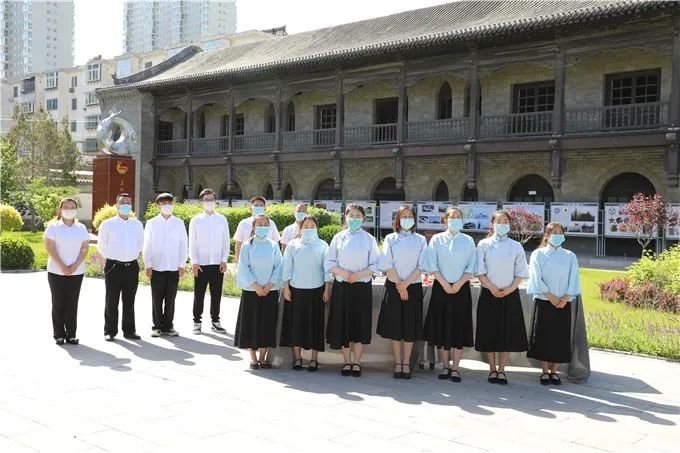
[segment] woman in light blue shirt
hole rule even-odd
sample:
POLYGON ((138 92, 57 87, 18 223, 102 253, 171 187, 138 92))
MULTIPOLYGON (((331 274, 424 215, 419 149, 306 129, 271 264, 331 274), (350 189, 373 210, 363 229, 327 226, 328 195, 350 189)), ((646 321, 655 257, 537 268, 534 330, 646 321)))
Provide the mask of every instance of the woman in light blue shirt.
POLYGON ((318 370, 318 351, 324 351, 324 327, 325 305, 330 298, 332 276, 324 271, 324 263, 329 246, 318 237, 316 217, 308 216, 301 223, 297 237, 289 241, 284 251, 282 272, 284 305, 280 345, 293 348, 294 361, 293 370, 302 370, 301 349, 313 350, 307 371, 313 372, 318 370))
POLYGON ((251 358, 250 369, 271 368, 270 364, 265 360, 268 348, 276 346, 276 327, 277 323, 279 290, 282 284, 281 279, 282 258, 278 243, 268 238, 270 225, 268 216, 263 215, 254 217, 250 238, 241 249, 237 277, 237 285, 243 290, 240 303, 234 339, 234 345, 239 348, 248 348, 251 358), (259 349, 259 361, 256 354, 259 349))
POLYGON ((505 211, 496 211, 492 216, 492 222, 488 237, 480 241, 477 248, 477 275, 482 286, 478 302, 475 347, 478 351, 486 352, 490 370, 488 381, 492 383, 507 384, 507 378, 505 370, 510 352, 525 352, 528 348, 527 337, 520 295, 518 287, 522 280, 529 277, 526 261, 526 254, 521 244, 507 236, 511 229, 511 215, 505 211), (498 362, 496 362, 496 353, 498 353, 498 362))
POLYGON ((378 250, 375 238, 361 227, 366 214, 364 208, 357 204, 349 204, 345 211, 345 229, 335 235, 331 242, 324 265, 325 270, 334 276, 326 333, 326 339, 332 349, 341 349, 345 363, 340 373, 344 376, 361 377, 361 360, 364 344, 370 344, 372 325, 372 275, 378 271, 378 250))
POLYGON ((429 345, 438 349, 444 368, 437 378, 460 382, 459 363, 463 353, 463 348, 473 346, 472 302, 471 296, 470 281, 476 269, 476 256, 474 240, 462 232, 463 224, 462 211, 456 207, 451 207, 446 212, 442 221, 447 227, 446 231, 433 236, 429 243, 426 264, 426 270, 434 275, 435 279, 432 289, 429 307, 425 323, 425 335, 429 345), (450 348, 454 348, 453 363, 450 362, 450 348))
POLYGON ((379 269, 387 275, 384 294, 377 325, 377 334, 392 340, 392 347, 395 360, 393 378, 411 379, 410 359, 414 340, 423 340, 423 292, 421 279, 427 243, 425 237, 415 232, 415 213, 410 205, 404 204, 396 211, 393 221, 393 232, 385 237, 379 260, 379 269))
POLYGON ((557 385, 562 384, 557 372, 560 363, 569 363, 571 359, 571 301, 581 293, 579 278, 579 269, 576 255, 561 246, 565 239, 563 226, 553 221, 547 225, 540 247, 530 255, 530 274, 526 291, 534 296, 535 303, 529 349, 527 356, 542 361, 542 373, 539 383, 546 385, 552 383, 557 385))

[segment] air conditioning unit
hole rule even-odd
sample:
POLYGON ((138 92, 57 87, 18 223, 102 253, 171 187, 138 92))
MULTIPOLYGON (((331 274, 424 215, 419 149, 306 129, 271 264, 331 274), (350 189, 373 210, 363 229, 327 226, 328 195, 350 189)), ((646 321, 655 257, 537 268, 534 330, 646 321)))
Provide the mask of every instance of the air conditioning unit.
POLYGON ((69 90, 70 93, 73 93, 75 91, 74 87, 70 87, 69 90))

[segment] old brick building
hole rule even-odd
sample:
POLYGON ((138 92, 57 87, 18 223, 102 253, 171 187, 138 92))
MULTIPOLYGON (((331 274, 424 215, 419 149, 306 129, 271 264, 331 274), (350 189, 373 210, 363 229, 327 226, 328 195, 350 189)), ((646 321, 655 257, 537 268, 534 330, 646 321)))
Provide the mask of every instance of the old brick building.
POLYGON ((275 199, 557 201, 598 202, 626 201, 633 192, 658 192, 679 203, 680 85, 680 2, 601 1, 509 2, 459 2, 213 51, 190 49, 164 65, 118 80, 117 86, 97 91, 104 111, 113 107, 134 124, 141 136, 137 146, 139 202, 147 203, 155 192, 167 190, 193 199, 205 186, 219 190, 221 199, 242 199, 259 193, 275 199))

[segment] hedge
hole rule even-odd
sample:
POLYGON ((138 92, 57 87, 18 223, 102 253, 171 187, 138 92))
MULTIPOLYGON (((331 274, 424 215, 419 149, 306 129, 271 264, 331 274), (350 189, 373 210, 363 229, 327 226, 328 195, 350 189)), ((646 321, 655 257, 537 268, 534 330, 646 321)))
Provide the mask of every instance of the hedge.
MULTIPOLYGON (((95 214, 92 220, 92 225, 95 230, 98 230, 102 222, 117 215, 117 209, 116 205, 110 205, 107 203, 102 206, 95 214)), ((135 217, 135 213, 133 211, 129 217, 135 217)))
POLYGON ((13 206, 2 204, 0 204, 0 231, 20 231, 23 226, 23 222, 22 218, 20 214, 13 206))
POLYGON ((329 244, 335 235, 342 230, 342 225, 331 224, 333 225, 327 225, 319 228, 318 233, 319 238, 323 240, 329 244))
POLYGON ((29 242, 23 238, 0 235, 0 269, 5 270, 28 270, 33 268, 34 258, 34 253, 29 242))

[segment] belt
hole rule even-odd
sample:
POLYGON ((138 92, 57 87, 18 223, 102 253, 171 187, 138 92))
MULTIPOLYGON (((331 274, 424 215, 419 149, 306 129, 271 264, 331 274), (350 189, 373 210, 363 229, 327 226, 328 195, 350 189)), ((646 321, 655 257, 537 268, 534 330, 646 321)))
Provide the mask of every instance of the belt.
POLYGON ((107 259, 107 261, 109 261, 115 264, 126 266, 126 267, 132 265, 133 263, 137 263, 137 260, 130 261, 126 262, 110 259, 107 259))

